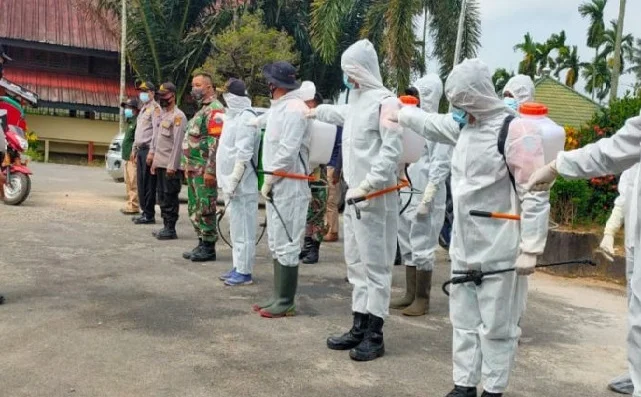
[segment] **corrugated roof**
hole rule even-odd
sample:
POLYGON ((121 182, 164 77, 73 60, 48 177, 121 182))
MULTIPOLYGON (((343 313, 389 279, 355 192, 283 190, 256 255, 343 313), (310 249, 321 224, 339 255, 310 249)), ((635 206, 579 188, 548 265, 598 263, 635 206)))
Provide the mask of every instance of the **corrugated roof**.
MULTIPOLYGON (((73 0, 0 0, 0 37, 5 38, 87 49, 91 49, 114 52, 119 52, 118 38, 109 32, 104 23, 97 23, 86 16, 83 11, 78 8, 73 0)), ((117 24, 117 20, 111 23, 117 24)))
MULTIPOLYGON (((11 68, 7 68, 4 72, 6 78, 25 88, 37 93, 41 102, 46 102, 79 105, 84 105, 92 107, 101 107, 118 108, 120 103, 119 98, 119 80, 89 76, 67 75, 58 73, 11 68)), ((135 87, 128 87, 126 95, 135 96, 136 92, 135 87)))
POLYGON ((601 107, 599 104, 584 96, 567 86, 549 77, 544 77, 535 84, 536 88, 535 97, 536 102, 545 104, 549 110, 549 117, 558 124, 565 126, 570 126, 579 128, 590 120, 593 116, 601 107))

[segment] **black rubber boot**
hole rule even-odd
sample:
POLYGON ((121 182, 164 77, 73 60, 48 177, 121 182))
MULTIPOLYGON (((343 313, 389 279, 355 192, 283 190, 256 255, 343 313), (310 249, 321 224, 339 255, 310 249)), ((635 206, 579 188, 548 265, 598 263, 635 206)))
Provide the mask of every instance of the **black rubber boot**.
POLYGON ((0 295, 0 305, 4 303, 5 299, 4 296, 0 295))
POLYGON ((453 390, 445 396, 448 397, 477 397, 477 391, 475 387, 474 387, 455 386, 453 390))
POLYGON ((199 242, 197 246, 190 251, 183 252, 182 256, 183 258, 188 260, 191 259, 192 255, 194 254, 201 249, 202 245, 202 239, 199 238, 199 242))
POLYGON ((311 237, 305 237, 303 247, 299 255, 299 259, 301 259, 305 258, 308 254, 312 245, 313 241, 311 237))
POLYGON ((321 243, 318 241, 312 240, 311 243, 309 250, 307 253, 307 255, 303 258, 302 262, 305 264, 314 264, 318 263, 319 259, 319 250, 321 243))
POLYGON ((295 315, 295 295, 297 290, 298 276, 298 266, 293 267, 289 266, 284 266, 279 263, 280 269, 280 279, 278 291, 278 299, 271 305, 261 309, 259 313, 262 317, 271 318, 281 318, 295 315))
POLYGON ((262 309, 272 305, 278 298, 278 290, 280 285, 281 273, 281 268, 279 263, 277 259, 273 259, 273 288, 272 297, 269 299, 252 305, 252 311, 258 312, 262 309))
POLYGON ((501 393, 492 393, 484 391, 483 392, 481 396, 482 397, 502 397, 503 394, 501 393))
POLYGON ((363 340, 359 345, 352 349, 351 349, 349 354, 352 359, 356 361, 370 361, 383 356, 385 352, 382 327, 383 329, 384 319, 370 314, 369 315, 369 320, 368 327, 363 340))
POLYGON ((354 312, 353 315, 353 325, 351 329, 343 335, 335 337, 329 337, 327 340, 327 348, 334 350, 349 350, 359 345, 364 338, 369 322, 369 314, 354 312))
POLYGON ((190 259, 194 262, 198 262, 215 261, 216 259, 215 242, 209 242, 203 241, 200 250, 192 254, 190 259))

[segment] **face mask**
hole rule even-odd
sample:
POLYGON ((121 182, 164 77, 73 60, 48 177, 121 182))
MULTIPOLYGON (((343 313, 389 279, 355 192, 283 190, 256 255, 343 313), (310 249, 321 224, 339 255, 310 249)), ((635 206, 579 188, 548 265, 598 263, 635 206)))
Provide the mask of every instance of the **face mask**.
POLYGON ((504 100, 505 105, 514 110, 514 111, 518 111, 518 107, 519 107, 518 101, 514 98, 510 97, 505 97, 504 100))
POLYGON ((198 102, 202 101, 204 97, 204 89, 202 88, 192 88, 191 95, 194 100, 198 102))
POLYGON ((356 89, 355 84, 349 81, 349 78, 344 72, 343 77, 343 82, 346 88, 350 90, 352 90, 356 89))
POLYGON ((159 103, 162 108, 166 108, 170 106, 171 104, 171 100, 169 99, 160 98, 159 103))
POLYGON ((128 108, 127 107, 124 111, 124 115, 126 119, 132 118, 134 114, 132 109, 128 108))
POLYGON ((141 92, 139 95, 139 99, 144 103, 146 103, 150 101, 150 98, 149 93, 145 92, 141 92))
POLYGON ((452 116, 454 120, 454 121, 463 126, 465 126, 468 122, 468 113, 463 110, 454 108, 452 112, 452 116))

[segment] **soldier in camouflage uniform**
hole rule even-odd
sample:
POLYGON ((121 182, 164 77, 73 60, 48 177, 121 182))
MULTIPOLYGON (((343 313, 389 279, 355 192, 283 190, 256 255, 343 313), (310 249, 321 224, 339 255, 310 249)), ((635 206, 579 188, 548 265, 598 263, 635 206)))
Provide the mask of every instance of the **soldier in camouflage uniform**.
POLYGON ((222 122, 214 117, 216 113, 224 113, 224 107, 217 99, 211 76, 204 74, 199 74, 193 78, 191 95, 199 104, 201 108, 188 123, 183 144, 183 152, 182 165, 188 185, 188 213, 200 242, 193 250, 183 253, 183 257, 196 262, 211 261, 216 260, 215 244, 217 240, 216 209, 217 192, 216 169, 215 161, 216 157, 217 139, 222 130, 222 122))

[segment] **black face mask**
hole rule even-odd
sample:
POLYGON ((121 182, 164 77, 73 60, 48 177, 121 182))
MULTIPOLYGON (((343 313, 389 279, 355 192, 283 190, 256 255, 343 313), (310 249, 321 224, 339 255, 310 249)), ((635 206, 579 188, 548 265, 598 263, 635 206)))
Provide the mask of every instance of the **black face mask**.
POLYGON ((170 99, 161 98, 159 101, 159 103, 162 108, 166 108, 170 106, 172 102, 171 101, 170 99))

